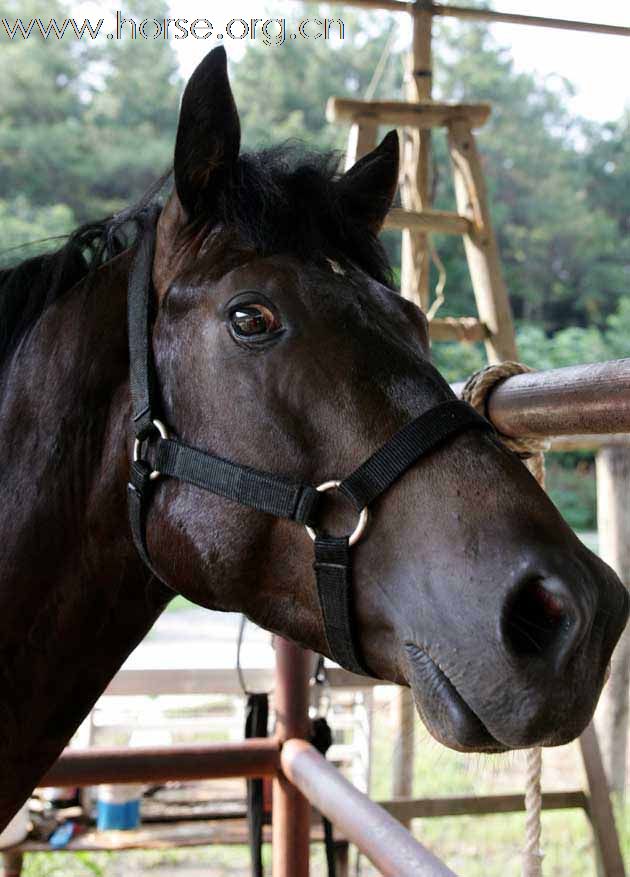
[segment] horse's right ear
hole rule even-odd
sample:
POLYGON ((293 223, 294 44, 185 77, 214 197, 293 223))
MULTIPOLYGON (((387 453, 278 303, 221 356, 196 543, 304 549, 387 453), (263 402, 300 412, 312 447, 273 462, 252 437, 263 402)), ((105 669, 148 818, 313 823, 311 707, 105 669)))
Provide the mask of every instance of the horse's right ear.
POLYGON ((181 204, 190 220, 201 212, 211 212, 212 195, 222 186, 237 161, 240 147, 240 123, 227 72, 227 57, 223 46, 211 51, 196 68, 185 89, 181 105, 175 151, 174 166, 175 187, 181 204))

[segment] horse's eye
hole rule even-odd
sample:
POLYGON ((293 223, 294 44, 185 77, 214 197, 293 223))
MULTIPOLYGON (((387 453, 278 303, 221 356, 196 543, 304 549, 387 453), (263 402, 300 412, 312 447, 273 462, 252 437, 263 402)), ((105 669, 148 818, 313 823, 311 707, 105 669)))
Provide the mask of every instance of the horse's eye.
POLYGON ((230 324, 235 335, 244 338, 253 338, 268 335, 281 328, 279 320, 268 307, 258 304, 236 306, 230 314, 230 324))

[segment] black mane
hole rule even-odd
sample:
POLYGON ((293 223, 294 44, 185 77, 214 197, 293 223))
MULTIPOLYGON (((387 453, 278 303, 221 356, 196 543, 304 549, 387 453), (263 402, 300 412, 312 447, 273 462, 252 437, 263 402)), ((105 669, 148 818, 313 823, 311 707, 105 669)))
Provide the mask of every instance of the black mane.
MULTIPOLYGON (((340 201, 337 187, 339 160, 337 153, 317 154, 305 153, 299 145, 287 144, 272 149, 241 155, 233 175, 207 214, 197 216, 184 231, 184 238, 204 236, 219 228, 217 243, 237 240, 241 246, 263 257, 284 252, 309 262, 329 258, 352 263, 380 282, 391 285, 390 266, 380 242, 370 233, 361 217, 361 205, 354 203, 351 215, 340 201)), ((36 256, 0 271, 0 363, 47 307, 100 266, 135 244, 153 205, 161 202, 162 193, 171 175, 167 174, 155 183, 134 206, 104 220, 83 225, 70 234, 62 247, 54 252, 36 256)))

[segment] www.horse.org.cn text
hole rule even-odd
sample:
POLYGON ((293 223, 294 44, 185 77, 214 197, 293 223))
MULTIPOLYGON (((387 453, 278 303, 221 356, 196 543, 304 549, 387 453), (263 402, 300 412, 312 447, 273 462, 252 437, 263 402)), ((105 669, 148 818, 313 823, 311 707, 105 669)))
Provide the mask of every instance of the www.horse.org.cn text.
POLYGON ((18 18, 11 20, 5 17, 0 18, 0 40, 7 38, 11 41, 39 36, 45 40, 69 38, 78 40, 104 38, 111 40, 131 39, 136 40, 180 40, 185 39, 227 41, 256 40, 267 46, 279 46, 290 40, 343 40, 345 36, 345 25, 342 19, 316 18, 303 19, 291 27, 285 18, 234 18, 219 27, 206 18, 187 19, 183 18, 147 18, 140 20, 125 16, 116 10, 114 26, 109 32, 105 28, 105 19, 101 18, 94 23, 89 19, 65 18, 59 21, 53 18, 47 20, 37 17, 29 19, 18 18))

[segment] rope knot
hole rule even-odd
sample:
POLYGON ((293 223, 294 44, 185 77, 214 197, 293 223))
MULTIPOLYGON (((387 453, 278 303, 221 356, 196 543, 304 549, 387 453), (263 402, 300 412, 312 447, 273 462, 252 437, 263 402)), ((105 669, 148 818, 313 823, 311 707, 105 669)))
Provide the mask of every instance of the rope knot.
MULTIPOLYGON (((505 361, 497 364, 489 365, 473 374, 466 382, 462 392, 462 399, 470 404, 480 414, 489 419, 488 400, 490 395, 497 385, 507 378, 519 374, 529 373, 536 370, 521 363, 513 361, 505 361)), ((523 460, 542 486, 544 486, 544 453, 549 447, 549 440, 531 436, 512 437, 499 433, 501 441, 523 460)))
MULTIPOLYGON (((526 816, 526 840, 522 858, 522 877, 541 877, 543 854, 540 849, 542 796, 541 791, 542 749, 537 747, 527 751, 526 760, 525 802, 526 816)), ((536 371, 516 361, 505 361, 498 364, 490 365, 473 374, 467 381, 462 392, 462 399, 470 404, 479 413, 489 420, 488 401, 490 394, 500 382, 511 376, 536 371)), ((523 437, 515 438, 498 433, 503 443, 516 453, 525 463, 539 483, 544 489, 545 476, 544 453, 549 447, 548 440, 531 437, 523 437)))

